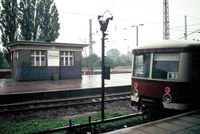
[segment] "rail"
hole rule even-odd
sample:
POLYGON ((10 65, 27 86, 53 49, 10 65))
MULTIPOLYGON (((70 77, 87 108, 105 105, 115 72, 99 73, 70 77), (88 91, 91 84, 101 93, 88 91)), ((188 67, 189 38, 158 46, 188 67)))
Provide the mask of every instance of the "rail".
MULTIPOLYGON (((96 104, 101 102, 101 100, 100 96, 92 96, 88 97, 82 97, 67 99, 60 99, 50 100, 34 102, 17 103, 15 104, 6 104, 0 105, 0 112, 1 114, 6 113, 13 113, 29 111, 33 111, 49 109, 58 108, 66 107, 70 107, 82 105, 87 105, 92 104, 90 105, 96 104), (51 105, 54 103, 59 103, 57 104, 51 105), (68 103, 66 104, 59 104, 61 103, 68 103), (43 105, 41 106, 36 106, 38 105, 43 105), (76 101, 78 102, 75 102, 76 101), (70 102, 72 103, 69 103, 70 102), (47 105, 48 104, 50 105, 47 105), (45 106, 46 105, 48 106, 45 106)), ((128 92, 129 93, 112 94, 106 95, 106 99, 105 102, 108 102, 121 100, 130 99, 130 93, 128 92)))

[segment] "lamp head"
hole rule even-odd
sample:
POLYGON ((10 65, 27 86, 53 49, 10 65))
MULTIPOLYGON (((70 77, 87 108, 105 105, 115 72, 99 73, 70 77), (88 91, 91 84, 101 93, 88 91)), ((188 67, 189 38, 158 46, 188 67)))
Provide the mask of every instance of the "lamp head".
POLYGON ((113 20, 113 16, 108 19, 113 20))
POLYGON ((98 20, 100 20, 100 18, 104 17, 100 15, 98 15, 98 20))

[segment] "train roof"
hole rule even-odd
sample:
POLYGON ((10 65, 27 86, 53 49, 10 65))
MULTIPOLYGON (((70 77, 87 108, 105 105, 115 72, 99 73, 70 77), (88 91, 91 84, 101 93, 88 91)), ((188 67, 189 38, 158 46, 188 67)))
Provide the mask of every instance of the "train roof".
POLYGON ((200 50, 200 42, 194 41, 183 41, 167 40, 163 40, 161 41, 153 42, 145 44, 143 44, 134 48, 133 49, 133 53, 137 53, 158 52, 175 52, 186 51, 190 51, 195 49, 198 51, 200 50), (199 48, 197 49, 195 48, 199 48))

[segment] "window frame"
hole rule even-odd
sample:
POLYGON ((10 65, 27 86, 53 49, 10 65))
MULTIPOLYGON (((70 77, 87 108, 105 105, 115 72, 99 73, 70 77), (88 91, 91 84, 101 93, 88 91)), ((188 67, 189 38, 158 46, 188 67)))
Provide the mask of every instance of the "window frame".
POLYGON ((152 71, 151 76, 152 74, 151 78, 154 79, 167 80, 174 81, 178 80, 179 69, 180 63, 180 53, 178 52, 174 52, 174 53, 153 53, 152 64, 153 64, 151 69, 152 71), (166 76, 166 78, 160 78, 156 77, 153 75, 155 66, 155 62, 178 62, 177 65, 177 70, 176 72, 172 71, 174 72, 168 70, 166 76), (156 57, 156 55, 162 55, 161 56, 165 55, 164 58, 165 59, 154 59, 157 58, 158 56, 156 57), (168 56, 168 60, 166 56, 167 55, 171 56, 171 60, 168 56), (177 57, 176 58, 172 57, 172 54, 173 54, 177 57), (175 78, 170 78, 169 76, 173 77, 172 76, 175 78))
POLYGON ((142 54, 134 54, 134 58, 133 67, 134 65, 133 70, 133 77, 144 78, 150 78, 151 74, 150 75, 151 71, 151 53, 144 53, 142 54), (137 76, 136 73, 136 65, 135 67, 136 63, 136 56, 145 56, 143 55, 148 55, 149 61, 148 60, 148 65, 146 67, 150 70, 147 70, 147 74, 145 76, 144 71, 144 66, 145 62, 144 60, 142 66, 143 70, 142 68, 143 71, 141 75, 142 76, 137 76))
POLYGON ((46 50, 31 50, 30 54, 30 58, 31 66, 34 67, 40 67, 47 66, 47 57, 46 52, 47 54, 46 50), (33 57, 33 61, 32 59, 33 57), (38 62, 37 60, 38 58, 38 62))
MULTIPOLYGON (((147 79, 157 79, 161 80, 176 81, 180 78, 177 77, 179 77, 179 73, 180 59, 180 52, 169 53, 165 52, 167 53, 152 52, 150 53, 143 53, 135 54, 133 55, 133 59, 132 66, 133 64, 132 72, 132 76, 136 78, 147 79), (153 77, 153 71, 155 64, 154 66, 155 62, 154 64, 155 60, 155 55, 158 54, 174 54, 178 56, 178 57, 176 60, 175 58, 171 60, 173 61, 177 61, 178 63, 177 68, 177 72, 173 73, 174 72, 169 72, 167 75, 172 75, 176 75, 176 79, 171 79, 169 78, 168 80, 168 76, 167 77, 166 79, 159 78, 153 77), (148 74, 147 76, 141 75, 142 76, 138 76, 135 74, 136 66, 135 68, 136 60, 136 56, 142 55, 146 55, 144 54, 148 54, 150 55, 149 66, 148 74)), ((164 57, 165 59, 163 61, 168 61, 168 59, 164 57)), ((161 61, 163 60, 158 59, 157 61, 161 61)))
POLYGON ((60 51, 60 66, 74 66, 75 64, 75 55, 74 51, 60 51))

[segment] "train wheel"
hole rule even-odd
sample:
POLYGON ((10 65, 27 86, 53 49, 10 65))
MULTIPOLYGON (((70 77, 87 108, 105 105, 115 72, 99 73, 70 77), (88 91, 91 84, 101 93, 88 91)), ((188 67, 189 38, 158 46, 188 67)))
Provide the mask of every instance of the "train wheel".
POLYGON ((153 103, 149 104, 140 104, 139 109, 143 112, 147 112, 149 120, 155 120, 161 118, 163 115, 164 108, 161 102, 154 102, 156 103, 151 104, 153 103))

